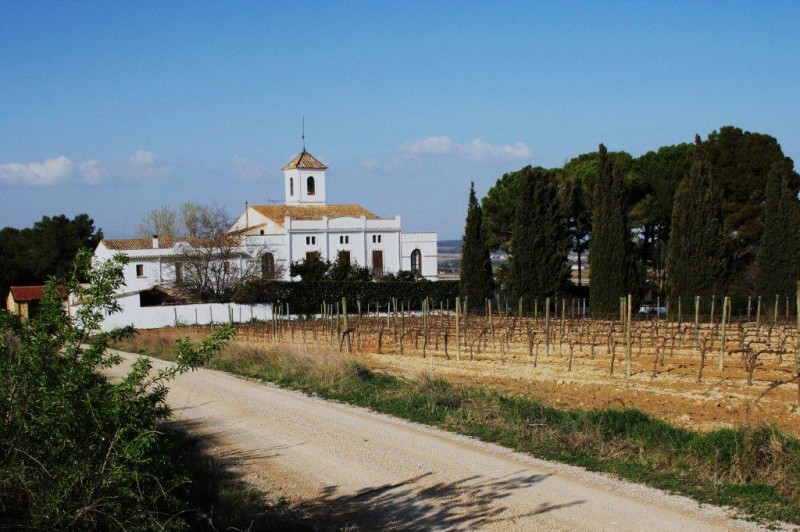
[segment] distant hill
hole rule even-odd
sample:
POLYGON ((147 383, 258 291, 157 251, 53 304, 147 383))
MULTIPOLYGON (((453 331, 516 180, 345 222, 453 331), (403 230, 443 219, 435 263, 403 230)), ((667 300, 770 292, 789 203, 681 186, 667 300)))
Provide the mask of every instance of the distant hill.
POLYGON ((461 239, 455 240, 442 240, 438 241, 438 247, 439 253, 460 253, 463 243, 461 239))

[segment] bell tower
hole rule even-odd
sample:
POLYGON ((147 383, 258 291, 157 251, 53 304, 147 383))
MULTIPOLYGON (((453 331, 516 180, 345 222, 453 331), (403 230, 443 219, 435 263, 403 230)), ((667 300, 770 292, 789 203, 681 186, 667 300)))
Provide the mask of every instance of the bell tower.
POLYGON ((315 205, 322 206, 326 205, 326 193, 325 170, 328 168, 304 149, 302 152, 294 157, 283 169, 285 182, 285 205, 315 205))

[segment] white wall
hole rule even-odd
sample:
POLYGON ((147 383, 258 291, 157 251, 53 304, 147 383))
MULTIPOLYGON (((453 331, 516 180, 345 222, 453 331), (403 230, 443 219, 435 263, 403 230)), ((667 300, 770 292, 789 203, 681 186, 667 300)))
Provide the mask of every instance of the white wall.
MULTIPOLYGON (((114 328, 130 325, 134 326, 138 329, 149 329, 175 326, 176 318, 179 325, 204 325, 212 323, 228 323, 231 310, 234 323, 241 323, 248 322, 253 319, 266 321, 272 319, 272 305, 207 304, 141 307, 138 293, 121 296, 117 300, 123 310, 105 318, 101 326, 103 331, 108 331, 114 328)), ((71 311, 73 316, 77 307, 72 306, 71 311)))
POLYGON ((411 271, 411 253, 416 249, 420 250, 422 257, 422 276, 431 280, 436 280, 438 273, 438 249, 437 234, 431 232, 427 233, 404 233, 401 235, 402 243, 402 269, 411 271))

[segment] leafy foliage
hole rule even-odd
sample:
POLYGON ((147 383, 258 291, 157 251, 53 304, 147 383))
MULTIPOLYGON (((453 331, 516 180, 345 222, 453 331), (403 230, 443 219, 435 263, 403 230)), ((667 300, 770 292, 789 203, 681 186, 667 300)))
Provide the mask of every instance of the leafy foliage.
POLYGON ((513 294, 518 298, 532 299, 551 296, 561 291, 569 274, 567 262, 568 237, 562 213, 563 209, 559 197, 558 185, 554 174, 542 168, 525 167, 521 172, 522 178, 521 199, 517 212, 512 241, 513 254, 510 259, 510 283, 513 294))
POLYGON ((730 126, 725 126, 709 135, 704 145, 708 155, 711 173, 722 194, 722 213, 728 254, 730 258, 729 287, 734 293, 751 293, 755 283, 754 274, 754 265, 759 246, 759 241, 763 233, 764 207, 767 177, 774 164, 783 164, 787 169, 787 186, 796 196, 800 188, 800 175, 793 170, 793 162, 783 154, 781 147, 774 137, 759 133, 749 132, 730 126))
POLYGON ((414 309, 420 308, 421 301, 428 297, 435 303, 442 302, 449 303, 452 309, 453 302, 458 295, 459 285, 458 281, 438 281, 434 282, 423 279, 414 280, 413 276, 408 272, 412 280, 358 281, 345 280, 341 281, 325 280, 297 282, 275 281, 251 281, 238 290, 234 297, 235 302, 244 304, 281 303, 288 303, 291 312, 304 313, 316 313, 320 311, 320 306, 323 302, 335 303, 345 296, 353 309, 359 299, 364 306, 378 304, 384 309, 394 298, 414 309))
POLYGON ((796 289, 796 283, 800 276, 800 221, 798 217, 798 201, 788 185, 790 171, 785 164, 777 163, 772 168, 768 176, 766 187, 766 195, 763 231, 756 263, 757 269, 757 293, 767 296, 793 294, 796 289))
POLYGON ((476 198, 474 187, 474 183, 471 183, 462 252, 460 290, 461 297, 466 297, 474 309, 482 308, 484 299, 491 298, 494 290, 494 283, 487 239, 487 234, 483 224, 482 209, 476 198))
POLYGON ((31 228, 19 229, 7 227, 0 231, 0 293, 4 298, 10 286, 15 285, 42 284, 50 276, 65 277, 70 274, 73 261, 79 249, 84 248, 93 249, 103 237, 102 230, 95 229, 93 220, 86 214, 79 214, 71 220, 63 215, 51 217, 45 216, 31 228))
POLYGON ((594 314, 606 314, 615 312, 618 308, 619 297, 626 295, 630 266, 628 256, 628 247, 629 237, 626 222, 622 172, 619 166, 614 166, 604 145, 600 144, 598 153, 597 180, 595 186, 593 203, 594 213, 593 231, 591 236, 589 261, 591 270, 590 295, 591 308, 594 314))
POLYGON ((712 178, 706 151, 698 135, 696 142, 693 165, 690 172, 678 187, 675 198, 667 263, 669 275, 670 293, 674 296, 688 296, 721 294, 724 288, 726 257, 722 221, 721 194, 712 178))
POLYGON ((177 493, 186 480, 183 472, 175 468, 170 452, 171 441, 156 424, 168 416, 166 381, 203 364, 234 334, 230 328, 221 329, 197 347, 185 339, 176 345, 178 364, 153 374, 148 359, 139 359, 121 381, 111 385, 98 373, 121 362, 120 356, 108 351, 109 344, 135 334, 131 327, 101 333, 100 325, 106 314, 120 310, 112 295, 123 280, 121 256, 91 268, 91 253, 80 251, 68 287, 82 302, 73 319, 65 313, 57 294, 59 283, 52 278, 48 283, 37 317, 20 323, 7 314, 0 314, 0 457, 0 527, 63 529, 119 529, 130 530, 181 529, 183 522, 177 514, 185 508, 177 493), (88 284, 79 284, 80 278, 88 279, 88 284))

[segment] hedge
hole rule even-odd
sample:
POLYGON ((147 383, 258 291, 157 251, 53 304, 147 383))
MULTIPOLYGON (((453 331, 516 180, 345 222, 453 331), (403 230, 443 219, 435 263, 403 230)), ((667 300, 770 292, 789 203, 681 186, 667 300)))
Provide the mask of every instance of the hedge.
POLYGON ((323 302, 334 303, 345 297, 354 310, 358 300, 363 305, 379 305, 384 308, 394 298, 406 304, 409 309, 419 310, 423 301, 427 296, 437 307, 441 301, 452 309, 459 290, 459 281, 430 281, 424 280, 412 281, 302 281, 298 282, 257 280, 248 282, 237 290, 233 298, 234 302, 243 304, 288 303, 292 313, 318 313, 323 302))

